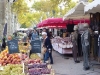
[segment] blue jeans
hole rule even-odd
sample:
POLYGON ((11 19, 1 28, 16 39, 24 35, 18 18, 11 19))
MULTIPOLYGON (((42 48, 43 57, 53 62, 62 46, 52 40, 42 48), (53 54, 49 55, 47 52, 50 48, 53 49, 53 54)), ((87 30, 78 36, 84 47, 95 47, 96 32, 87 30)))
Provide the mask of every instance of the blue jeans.
POLYGON ((53 63, 52 51, 51 52, 47 51, 46 52, 44 55, 44 63, 49 60, 50 57, 50 64, 54 64, 53 63))

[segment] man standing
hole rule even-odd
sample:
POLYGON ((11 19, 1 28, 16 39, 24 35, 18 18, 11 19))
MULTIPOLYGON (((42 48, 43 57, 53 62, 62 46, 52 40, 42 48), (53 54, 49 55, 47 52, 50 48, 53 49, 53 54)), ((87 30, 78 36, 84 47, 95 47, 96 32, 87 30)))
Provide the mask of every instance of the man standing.
POLYGON ((33 29, 32 38, 31 36, 31 41, 36 39, 39 38, 38 34, 35 29, 34 31, 33 29))
POLYGON ((89 29, 88 24, 84 24, 84 31, 81 36, 82 49, 83 53, 83 61, 84 59, 83 64, 85 70, 89 70, 90 69, 89 64, 89 56, 90 42, 90 35, 89 31, 88 27, 89 29))
POLYGON ((78 56, 77 58, 78 50, 78 26, 76 24, 74 27, 74 31, 71 35, 71 39, 73 44, 73 49, 72 47, 74 61, 75 63, 79 63, 78 56))
POLYGON ((50 57, 50 64, 54 64, 53 63, 52 50, 52 45, 49 37, 48 37, 46 32, 42 32, 42 36, 44 41, 43 46, 47 49, 44 55, 44 60, 45 64, 47 60, 48 61, 50 57))

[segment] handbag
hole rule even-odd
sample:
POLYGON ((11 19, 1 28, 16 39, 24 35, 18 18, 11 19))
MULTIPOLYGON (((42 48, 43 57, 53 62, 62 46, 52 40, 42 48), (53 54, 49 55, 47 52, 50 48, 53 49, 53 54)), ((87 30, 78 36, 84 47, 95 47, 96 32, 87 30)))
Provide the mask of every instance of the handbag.
POLYGON ((47 48, 46 47, 42 47, 42 52, 41 50, 42 54, 45 54, 47 50, 47 48))
POLYGON ((44 55, 46 53, 47 49, 48 48, 42 47, 41 54, 41 58, 43 61, 44 55))
POLYGON ((46 53, 47 49, 44 45, 45 39, 42 46, 42 48, 41 53, 44 54, 46 53))

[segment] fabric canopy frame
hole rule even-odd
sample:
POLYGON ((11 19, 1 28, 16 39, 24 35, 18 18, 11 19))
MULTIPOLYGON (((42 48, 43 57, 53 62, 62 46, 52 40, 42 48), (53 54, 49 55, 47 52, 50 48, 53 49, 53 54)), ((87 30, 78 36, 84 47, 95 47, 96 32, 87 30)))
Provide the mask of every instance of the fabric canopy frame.
POLYGON ((87 13, 93 13, 100 12, 100 0, 94 0, 94 1, 84 7, 84 12, 87 13))
POLYGON ((84 13, 84 9, 85 5, 89 4, 86 2, 81 1, 81 2, 78 3, 75 7, 68 11, 69 12, 65 14, 63 18, 63 20, 70 19, 68 18, 73 19, 78 19, 83 18, 88 19, 89 17, 89 15, 85 15, 84 13))

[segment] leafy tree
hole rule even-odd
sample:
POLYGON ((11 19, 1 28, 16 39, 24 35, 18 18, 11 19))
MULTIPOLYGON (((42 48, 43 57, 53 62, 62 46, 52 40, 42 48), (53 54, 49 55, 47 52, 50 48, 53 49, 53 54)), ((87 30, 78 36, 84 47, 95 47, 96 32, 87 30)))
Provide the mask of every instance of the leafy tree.
POLYGON ((69 10, 75 6, 77 4, 74 2, 71 1, 73 0, 57 0, 59 1, 55 0, 42 0, 38 1, 33 4, 33 8, 37 11, 41 11, 45 13, 45 14, 49 13, 50 14, 46 16, 49 17, 54 17, 52 16, 56 17, 60 17, 62 16, 58 13, 62 13, 63 16, 68 10, 69 10), (63 5, 64 9, 62 9, 58 6, 62 3, 65 5, 63 5))
POLYGON ((32 13, 33 12, 30 12, 26 2, 24 1, 26 0, 17 0, 17 1, 13 3, 12 7, 12 11, 15 12, 16 16, 17 15, 18 22, 23 26, 20 27, 30 27, 31 25, 39 23, 40 21, 45 19, 49 17, 61 17, 60 13, 62 13, 63 16, 68 10, 69 10, 73 7, 74 7, 76 3, 71 1, 72 0, 57 0, 59 1, 55 0, 45 0, 35 1, 32 7, 36 10, 36 11, 32 13), (58 6, 62 3, 64 3, 64 9, 62 9, 58 6))
POLYGON ((12 12, 16 12, 15 13, 17 16, 18 21, 22 26, 23 27, 30 27, 35 20, 36 20, 35 15, 36 15, 38 14, 34 14, 30 12, 29 13, 29 9, 26 2, 24 1, 26 0, 17 0, 17 1, 13 3, 12 8, 12 12))
POLYGON ((17 14, 19 14, 23 12, 28 12, 29 10, 29 9, 26 2, 24 1, 26 0, 17 0, 17 1, 13 3, 12 7, 12 11, 16 13, 17 14))
POLYGON ((21 28, 27 28, 27 26, 23 23, 21 26, 21 28))

